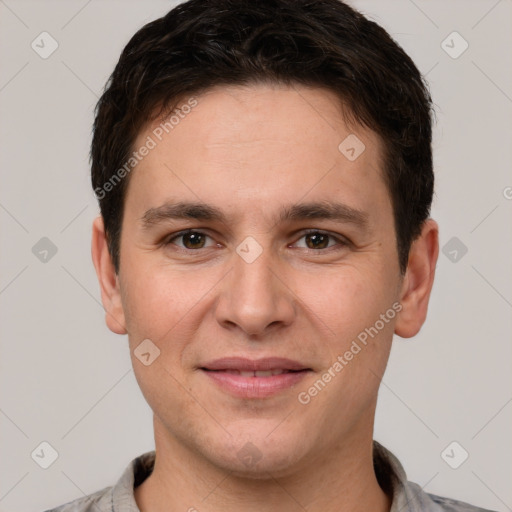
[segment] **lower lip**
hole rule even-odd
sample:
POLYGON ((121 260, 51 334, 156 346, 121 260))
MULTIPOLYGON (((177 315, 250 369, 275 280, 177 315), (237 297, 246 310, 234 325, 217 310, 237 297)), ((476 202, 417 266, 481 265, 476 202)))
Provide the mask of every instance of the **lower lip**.
POLYGON ((293 386, 301 381, 311 371, 307 370, 280 374, 267 377, 247 377, 221 371, 215 371, 201 370, 222 389, 230 393, 235 396, 243 398, 264 398, 269 397, 293 386))

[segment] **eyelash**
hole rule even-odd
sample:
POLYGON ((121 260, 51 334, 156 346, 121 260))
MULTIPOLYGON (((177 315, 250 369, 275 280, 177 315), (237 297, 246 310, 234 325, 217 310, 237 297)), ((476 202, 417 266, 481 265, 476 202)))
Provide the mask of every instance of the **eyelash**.
MULTIPOLYGON (((351 242, 347 239, 338 235, 337 237, 332 233, 316 229, 310 229, 305 231, 304 231, 297 241, 308 235, 315 234, 328 236, 331 241, 331 239, 337 242, 335 246, 319 249, 302 248, 309 252, 313 252, 318 253, 333 250, 336 246, 340 246, 338 249, 351 245, 351 242)), ((212 239, 211 236, 199 230, 189 229, 174 234, 167 238, 163 243, 164 246, 175 245, 173 242, 175 240, 191 234, 200 234, 212 239)), ((179 250, 187 252, 197 252, 203 249, 208 249, 212 247, 204 247, 197 249, 189 249, 185 247, 176 246, 179 250)))

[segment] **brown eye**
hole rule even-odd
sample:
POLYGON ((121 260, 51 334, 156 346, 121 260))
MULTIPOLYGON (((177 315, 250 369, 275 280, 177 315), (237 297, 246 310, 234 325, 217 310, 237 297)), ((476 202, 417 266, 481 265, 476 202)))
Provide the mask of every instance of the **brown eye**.
POLYGON ((344 248, 348 243, 342 237, 338 237, 328 233, 316 230, 313 230, 302 235, 302 236, 293 246, 310 250, 319 251, 331 248, 335 246, 339 246, 339 248, 344 248))
POLYGON ((207 241, 210 237, 202 232, 192 231, 188 231, 177 234, 168 240, 165 245, 175 245, 181 248, 191 250, 198 249, 202 249, 207 247, 207 241), (181 240, 181 243, 178 242, 181 240))

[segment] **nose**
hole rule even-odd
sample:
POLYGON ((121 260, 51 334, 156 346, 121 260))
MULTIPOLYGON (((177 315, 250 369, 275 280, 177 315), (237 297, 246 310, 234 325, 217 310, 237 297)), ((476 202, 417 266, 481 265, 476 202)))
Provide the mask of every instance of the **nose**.
POLYGON ((269 332, 290 325, 294 320, 296 313, 295 306, 296 302, 293 292, 286 283, 286 277, 280 269, 279 263, 272 254, 270 249, 266 249, 253 261, 247 260, 235 253, 233 257, 233 268, 222 282, 216 309, 216 318, 220 325, 231 330, 240 329, 248 336, 255 337, 263 337, 269 332))

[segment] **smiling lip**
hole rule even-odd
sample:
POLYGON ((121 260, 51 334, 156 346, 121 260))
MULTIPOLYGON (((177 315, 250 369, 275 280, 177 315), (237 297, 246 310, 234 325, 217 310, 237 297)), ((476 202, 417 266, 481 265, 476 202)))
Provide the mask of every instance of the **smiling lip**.
POLYGON ((254 360, 236 357, 219 359, 206 364, 200 369, 222 389, 237 397, 246 398, 263 398, 271 396, 294 385, 304 378, 312 370, 294 360, 282 358, 269 358, 254 360))

